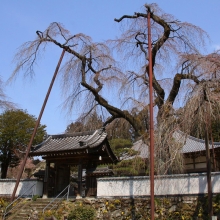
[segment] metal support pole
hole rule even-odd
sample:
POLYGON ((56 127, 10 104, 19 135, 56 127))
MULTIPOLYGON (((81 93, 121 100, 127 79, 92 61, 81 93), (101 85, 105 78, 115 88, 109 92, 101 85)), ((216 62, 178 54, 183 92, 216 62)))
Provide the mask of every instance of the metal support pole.
POLYGON ((25 156, 22 163, 21 167, 17 176, 17 180, 12 194, 11 201, 13 201, 15 197, 16 192, 21 178, 25 165, 30 151, 34 138, 37 132, 38 127, 46 105, 48 99, 52 88, 57 74, 61 63, 65 52, 65 50, 64 48, 62 52, 56 68, 52 79, 47 93, 43 104, 38 118, 36 122, 36 124, 34 130, 27 148, 25 156))
POLYGON ((216 172, 216 161, 215 157, 216 159, 215 154, 214 146, 213 142, 212 129, 211 124, 210 126, 211 130, 210 128, 210 133, 212 145, 212 152, 213 166, 213 171, 216 172))
POLYGON ((148 50, 149 68, 149 73, 148 71, 149 79, 149 92, 150 110, 150 189, 151 207, 151 220, 154 220, 154 132, 153 113, 153 81, 152 64, 151 37, 151 30, 150 15, 150 11, 148 11, 148 17, 147 15, 148 25, 148 50))
POLYGON ((206 107, 205 112, 205 121, 206 119, 205 126, 205 139, 206 155, 207 171, 207 177, 208 193, 208 209, 209 217, 211 218, 213 215, 212 197, 212 191, 211 174, 211 160, 210 156, 209 141, 208 123, 208 119, 207 114, 208 114, 207 110, 208 110, 206 107))
POLYGON ((68 187, 67 197, 67 201, 69 201, 69 195, 70 187, 70 183, 68 187))

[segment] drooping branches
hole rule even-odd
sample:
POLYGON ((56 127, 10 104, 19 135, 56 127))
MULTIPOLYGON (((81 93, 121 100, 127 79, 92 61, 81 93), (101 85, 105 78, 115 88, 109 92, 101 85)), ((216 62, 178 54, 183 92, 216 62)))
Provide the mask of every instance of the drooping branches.
MULTIPOLYGON (((82 34, 72 35, 60 24, 54 21, 44 32, 38 31, 36 32, 38 37, 35 41, 26 43, 20 49, 15 58, 18 60, 18 64, 12 76, 13 78, 23 67, 26 75, 33 75, 33 68, 37 58, 42 49, 45 50, 45 48, 48 43, 52 43, 69 53, 69 58, 63 68, 63 85, 64 91, 70 95, 76 99, 79 99, 79 96, 85 97, 82 87, 86 88, 86 91, 89 92, 91 99, 87 99, 91 104, 87 103, 87 108, 84 110, 89 112, 94 105, 98 105, 104 107, 113 119, 108 118, 108 122, 116 118, 125 118, 134 128, 138 134, 138 127, 140 127, 128 110, 123 110, 113 105, 109 104, 109 101, 102 95, 103 85, 107 86, 107 83, 115 85, 121 81, 124 77, 123 72, 118 67, 116 62, 112 57, 111 52, 107 45, 103 43, 93 43, 90 37, 82 34), (71 87, 74 94, 70 94, 68 93, 71 87)), ((69 104, 74 104, 72 99, 69 104)))
POLYGON ((143 64, 145 67, 145 74, 148 73, 148 53, 147 46, 148 48, 147 39, 147 15, 148 11, 152 20, 152 46, 153 74, 153 87, 156 93, 155 102, 160 110, 166 102, 173 104, 177 95, 178 95, 181 82, 181 80, 186 79, 198 82, 197 76, 192 72, 188 74, 181 75, 177 73, 174 77, 173 84, 170 91, 166 91, 169 93, 167 97, 170 97, 165 101, 165 90, 158 80, 157 66, 161 63, 163 65, 167 65, 169 61, 169 57, 174 60, 176 55, 178 58, 181 53, 189 52, 190 51, 195 52, 196 44, 195 39, 192 39, 193 35, 199 37, 202 43, 202 38, 205 33, 199 28, 190 24, 177 21, 172 16, 162 13, 155 4, 150 5, 145 5, 146 13, 135 13, 133 16, 125 15, 118 19, 114 21, 121 22, 126 19, 131 19, 130 25, 127 31, 123 33, 121 37, 116 41, 116 45, 121 52, 123 47, 126 54, 132 55, 136 57, 140 58, 140 51, 144 55, 143 64), (129 51, 124 48, 124 46, 130 44, 130 49, 129 51), (187 29, 190 32, 187 35, 187 29), (132 49, 132 54, 130 52, 132 49), (158 15, 155 13, 158 12, 158 15))
POLYGON ((72 110, 74 106, 81 110, 81 115, 88 116, 93 110, 99 106, 99 111, 105 126, 121 118, 129 123, 135 131, 137 136, 142 136, 147 137, 148 124, 147 120, 148 116, 148 50, 147 19, 147 13, 150 13, 151 20, 153 71, 153 86, 155 94, 154 105, 157 112, 157 125, 158 145, 164 146, 165 151, 159 151, 165 161, 161 161, 161 165, 170 163, 169 154, 173 159, 178 154, 170 154, 174 152, 175 142, 172 142, 172 133, 180 128, 181 123, 177 123, 180 113, 174 109, 177 98, 182 92, 182 96, 187 95, 190 93, 194 95, 200 86, 209 80, 219 79, 220 56, 218 52, 208 55, 203 55, 200 51, 206 38, 206 33, 200 28, 188 23, 178 21, 172 16, 165 13, 155 4, 144 6, 144 11, 134 13, 134 15, 124 15, 115 21, 123 25, 124 28, 121 35, 116 39, 97 43, 92 41, 91 37, 85 35, 81 33, 73 35, 59 23, 55 22, 50 25, 45 31, 36 31, 37 38, 33 41, 25 43, 20 49, 16 56, 17 65, 12 77, 22 70, 25 76, 33 74, 34 66, 39 56, 46 48, 49 43, 55 46, 66 50, 67 54, 66 61, 62 69, 62 86, 66 99, 65 106, 72 110), (184 81, 191 85, 188 90, 185 86, 184 81), (118 63, 114 56, 117 53, 118 63))

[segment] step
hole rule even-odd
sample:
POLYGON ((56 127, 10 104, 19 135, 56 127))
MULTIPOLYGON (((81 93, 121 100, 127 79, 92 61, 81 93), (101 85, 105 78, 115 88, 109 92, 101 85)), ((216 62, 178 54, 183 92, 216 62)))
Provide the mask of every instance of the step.
MULTIPOLYGON (((35 201, 30 200, 32 199, 25 200, 27 201, 24 203, 20 203, 17 208, 16 206, 12 211, 12 212, 7 218, 7 220, 15 220, 20 219, 18 220, 27 219, 29 215, 30 214, 35 210, 39 213, 41 213, 46 206, 54 199, 45 199, 39 198, 35 201)), ((55 203, 59 203, 52 208, 55 209, 56 209, 61 201, 65 200, 63 199, 57 199, 56 198, 55 203)), ((49 209, 53 207, 51 206, 55 204, 51 204, 48 208, 49 209)))

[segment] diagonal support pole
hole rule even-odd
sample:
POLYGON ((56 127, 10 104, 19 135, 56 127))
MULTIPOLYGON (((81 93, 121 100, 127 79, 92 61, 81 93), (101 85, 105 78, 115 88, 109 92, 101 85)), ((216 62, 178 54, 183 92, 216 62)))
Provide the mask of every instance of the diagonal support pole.
POLYGON ((43 104, 39 115, 35 125, 35 127, 31 137, 30 141, 28 145, 24 159, 23 159, 21 167, 17 176, 17 180, 11 197, 11 201, 13 201, 15 197, 16 192, 21 178, 25 165, 30 151, 34 138, 37 132, 38 127, 39 125, 48 99, 52 88, 56 77, 60 66, 65 52, 65 50, 64 48, 62 52, 56 68, 47 93, 43 104))

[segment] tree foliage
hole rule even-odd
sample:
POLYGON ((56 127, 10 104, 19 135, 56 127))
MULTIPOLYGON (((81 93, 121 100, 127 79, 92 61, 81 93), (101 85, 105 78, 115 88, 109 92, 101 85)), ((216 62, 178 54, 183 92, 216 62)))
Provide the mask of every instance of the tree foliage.
POLYGON ((147 166, 146 159, 141 158, 138 156, 136 156, 140 153, 132 149, 132 141, 128 139, 116 138, 110 140, 110 144, 111 148, 116 156, 119 158, 120 162, 114 165, 109 166, 117 176, 130 176, 141 175, 146 174, 147 170, 147 166))
MULTIPOLYGON (((1 172, 1 178, 6 178, 8 167, 16 167, 20 162, 26 150, 26 148, 29 142, 34 128, 36 123, 36 118, 32 115, 28 114, 26 111, 20 110, 7 110, 0 115, 0 150, 1 172)), ((46 125, 40 125, 37 131, 37 133, 34 139, 33 144, 34 145, 42 142, 44 135, 46 134, 45 129, 46 125)))
POLYGON ((16 104, 15 104, 10 101, 9 100, 7 96, 4 91, 5 87, 4 89, 4 84, 2 80, 1 79, 0 77, 0 108, 3 110, 12 109, 16 107, 16 104))
POLYGON ((67 126, 67 128, 65 132, 68 133, 80 132, 89 131, 93 131, 102 127, 103 123, 101 117, 97 115, 98 114, 94 111, 89 117, 81 117, 75 122, 73 122, 67 126))
POLYGON ((122 34, 115 39, 104 42, 93 42, 92 38, 81 33, 73 35, 58 22, 52 22, 45 31, 37 31, 37 38, 22 45, 15 57, 17 64, 12 79, 21 69, 25 75, 32 75, 34 71, 34 65, 40 53, 44 51, 49 43, 66 51, 68 55, 62 69, 63 73, 62 78, 63 91, 67 96, 65 107, 72 111, 74 106, 81 107, 83 116, 89 115, 95 107, 102 114, 103 126, 110 126, 118 119, 125 126, 124 120, 133 129, 134 139, 141 136, 148 142, 148 113, 149 109, 148 102, 149 76, 148 44, 147 13, 150 13, 151 20, 153 76, 154 102, 154 109, 156 113, 155 146, 155 153, 158 165, 158 169, 166 167, 167 169, 157 170, 157 173, 172 172, 169 168, 179 166, 181 171, 182 163, 180 152, 181 146, 177 146, 173 138, 174 131, 183 128, 188 135, 196 117, 204 123, 204 108, 200 108, 205 102, 209 103, 210 114, 213 104, 215 99, 215 95, 210 95, 219 80, 220 57, 219 50, 207 55, 203 53, 208 37, 201 28, 189 23, 179 21, 171 15, 165 13, 155 4, 145 5, 142 11, 133 15, 126 15, 114 20, 122 25, 122 34), (185 100, 180 102, 185 108, 177 109, 178 99, 185 100), (210 87, 210 82, 214 87, 210 87))
MULTIPOLYGON (((102 127, 103 127, 103 123, 104 123, 101 116, 98 116, 97 112, 95 110, 92 114, 87 117, 81 116, 83 117, 78 118, 75 122, 70 123, 67 127, 65 132, 67 133, 82 132, 89 131, 93 131, 102 127)), ((133 136, 134 136, 133 130, 130 124, 124 119, 119 118, 115 120, 110 124, 106 127, 106 131, 108 134, 108 139, 111 140, 123 139, 127 139, 131 141, 133 136)))
POLYGON ((136 176, 145 175, 149 175, 149 171, 147 166, 146 159, 141 158, 137 156, 131 159, 123 160, 118 163, 119 164, 113 165, 108 166, 111 168, 112 168, 116 176, 136 176))
MULTIPOLYGON (((190 130, 190 135, 201 139, 205 139, 205 131, 204 126, 208 126, 209 134, 209 139, 212 141, 216 142, 220 142, 220 103, 219 82, 208 82, 209 88, 207 86, 199 93, 200 95, 200 100, 205 99, 206 99, 209 104, 206 108, 203 104, 198 104, 199 108, 197 110, 197 114, 194 114, 194 119, 192 125, 191 132, 190 130), (201 121, 205 121, 207 125, 203 124, 202 124, 200 119, 202 116, 203 120, 201 121), (208 113, 205 118, 204 111, 208 113), (208 97, 204 97, 205 94, 208 97)), ((190 105, 185 105, 188 106, 190 105)))
POLYGON ((108 134, 108 139, 111 140, 119 140, 123 139, 128 140, 131 142, 134 138, 135 134, 134 135, 134 130, 130 124, 124 119, 122 118, 118 118, 120 119, 116 119, 107 126, 106 130, 108 134))
MULTIPOLYGON (((31 178, 33 176, 33 172, 37 169, 36 164, 37 161, 39 164, 38 160, 34 160, 33 158, 28 158, 25 165, 24 170, 23 174, 22 172, 22 177, 20 178, 24 179, 27 178, 31 178)), ((15 179, 17 178, 18 170, 19 170, 23 167, 21 167, 22 163, 22 159, 20 163, 17 167, 9 167, 7 171, 7 178, 10 179, 15 179)))
POLYGON ((111 139, 110 142, 111 149, 112 149, 114 153, 118 158, 126 156, 126 155, 131 156, 135 155, 136 154, 132 151, 131 146, 132 148, 132 144, 131 140, 127 139, 118 138, 116 139, 111 139))

